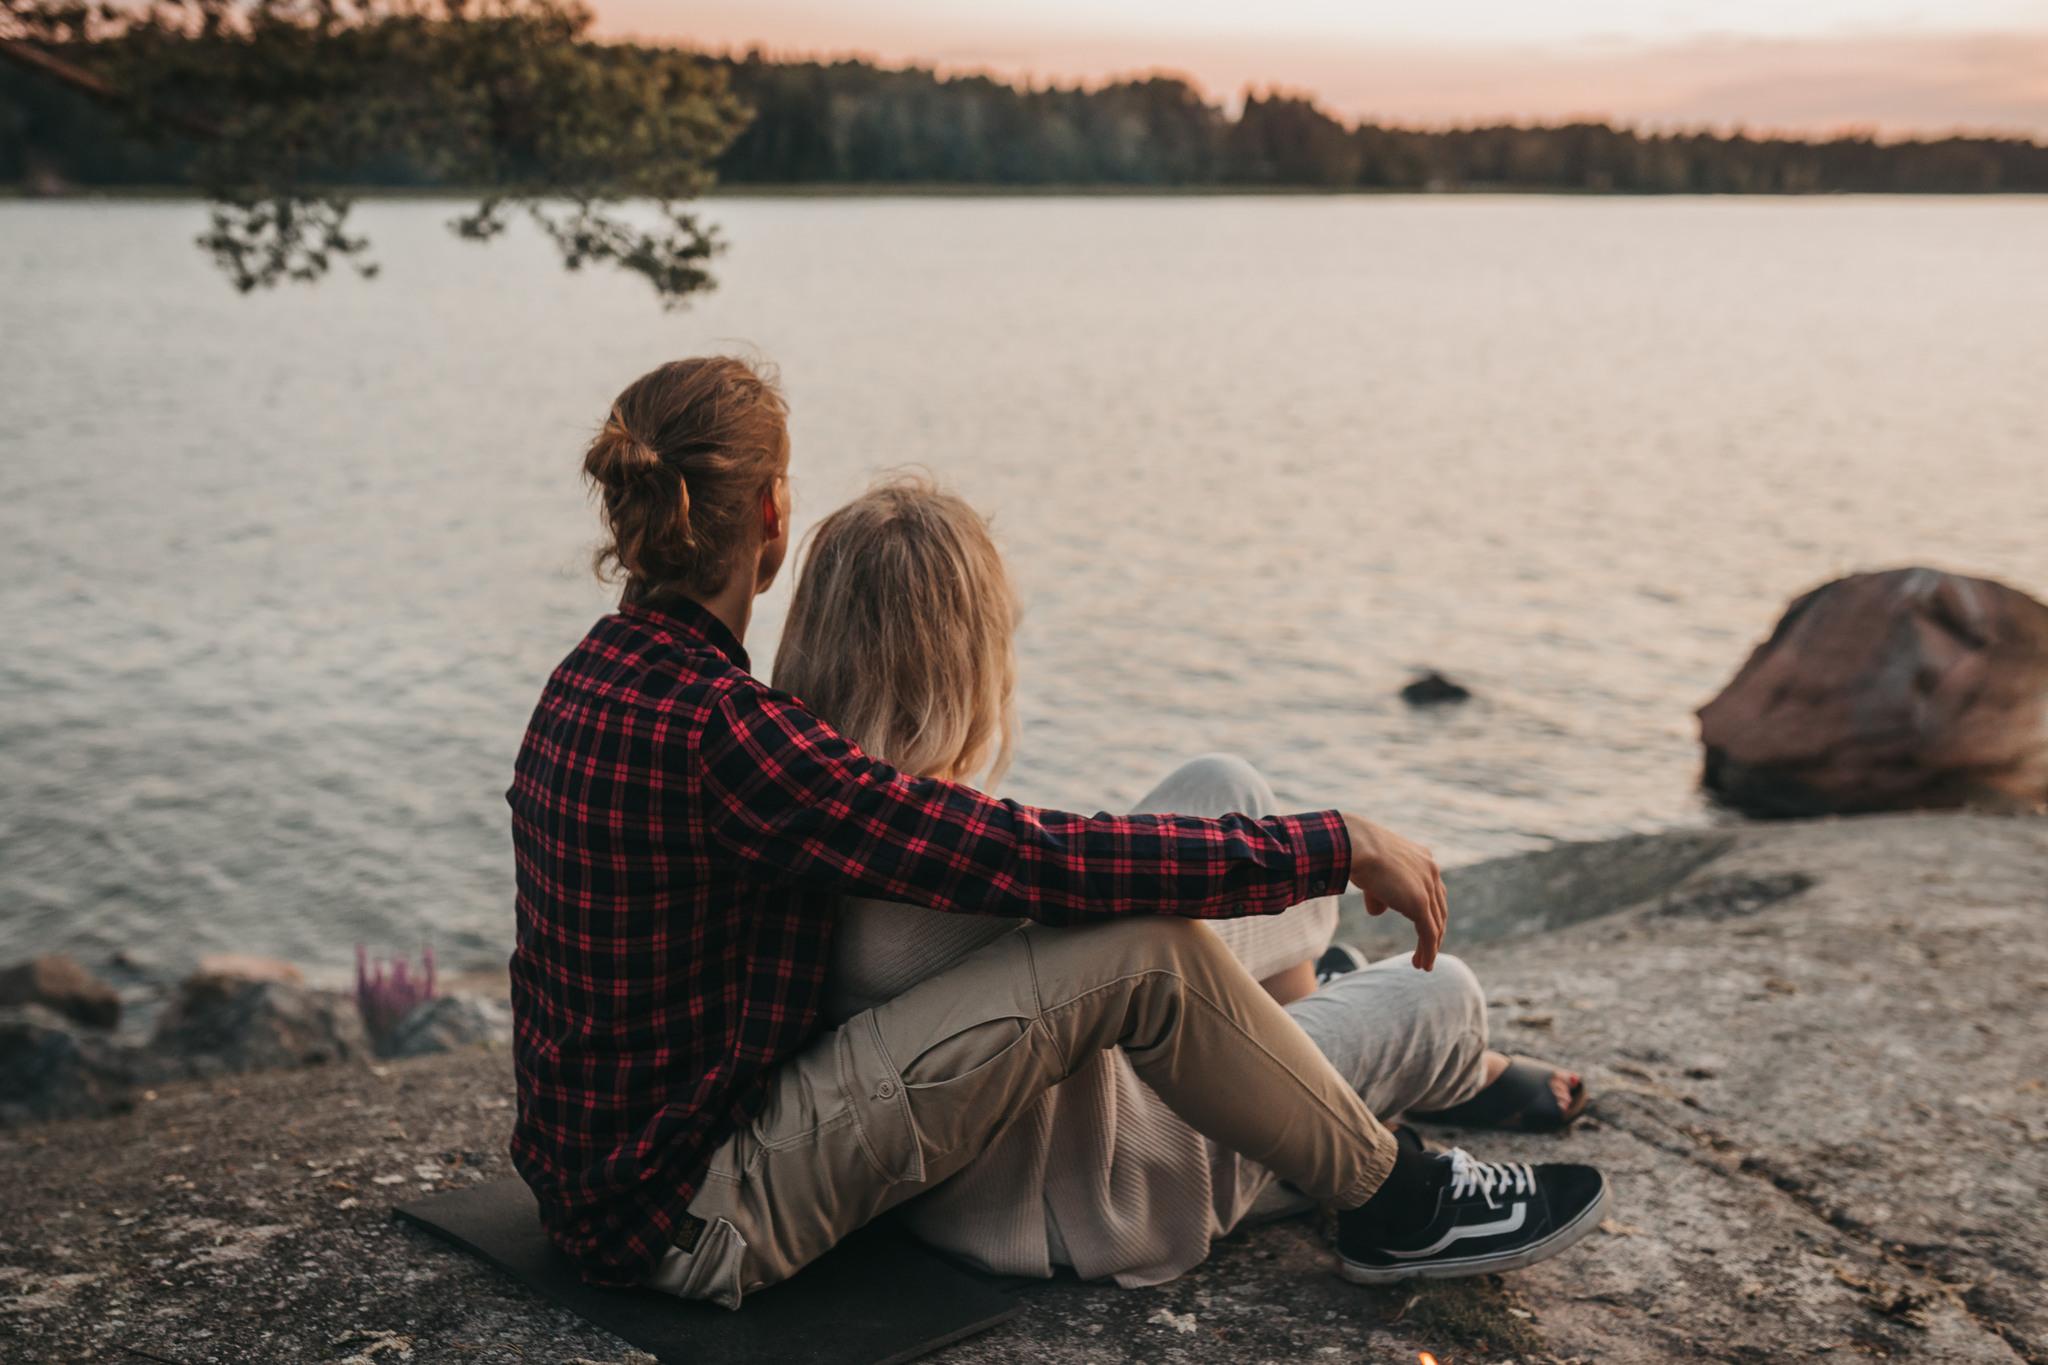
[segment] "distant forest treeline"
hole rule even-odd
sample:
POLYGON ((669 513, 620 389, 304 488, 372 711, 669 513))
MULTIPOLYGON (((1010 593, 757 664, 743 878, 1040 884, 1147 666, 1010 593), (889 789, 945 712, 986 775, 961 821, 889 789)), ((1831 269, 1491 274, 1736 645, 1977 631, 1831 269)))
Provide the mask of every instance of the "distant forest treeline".
MULTIPOLYGON (((1588 123, 1543 127, 1500 126, 1430 131, 1341 123, 1304 97, 1251 95, 1234 118, 1182 80, 1156 76, 1093 88, 1022 88, 984 76, 942 76, 924 68, 891 69, 860 61, 774 61, 751 56, 705 59, 723 67, 755 117, 716 164, 722 181, 733 184, 1240 187, 1410 190, 1484 188, 1642 193, 2048 192, 2048 145, 2016 138, 1961 137, 1882 143, 1864 136, 1815 141, 1697 133, 1647 133, 1588 123)), ((0 181, 37 187, 165 185, 183 181, 187 150, 126 138, 119 117, 30 73, 0 64, 0 181)), ((351 176, 358 182, 395 187, 430 187, 436 182, 418 165, 389 163, 351 176)))

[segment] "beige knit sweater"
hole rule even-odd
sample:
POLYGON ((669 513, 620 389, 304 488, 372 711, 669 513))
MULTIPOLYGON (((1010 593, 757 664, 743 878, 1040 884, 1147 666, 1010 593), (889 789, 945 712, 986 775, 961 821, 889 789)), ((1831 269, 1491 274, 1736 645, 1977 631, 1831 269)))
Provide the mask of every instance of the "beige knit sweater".
MULTIPOLYGON (((1098 1053, 1001 1132, 982 1156, 940 1186, 906 1206, 902 1215, 919 1237, 996 1273, 1046 1277, 1057 1262, 1086 1278, 1108 1277, 1129 1288, 1171 1280, 1206 1259, 1212 1239, 1232 1229, 1257 1204, 1286 1200, 1267 1171, 1204 1139, 1172 1113, 1141 1080, 1121 1051, 1098 1053)), ((828 983, 828 1012, 834 1024, 887 1000, 1018 927, 1021 921, 941 913, 885 902, 855 899, 844 903, 828 983)), ((1325 898, 1278 915, 1206 922, 1259 979, 1320 955, 1336 930, 1337 901, 1325 898)))

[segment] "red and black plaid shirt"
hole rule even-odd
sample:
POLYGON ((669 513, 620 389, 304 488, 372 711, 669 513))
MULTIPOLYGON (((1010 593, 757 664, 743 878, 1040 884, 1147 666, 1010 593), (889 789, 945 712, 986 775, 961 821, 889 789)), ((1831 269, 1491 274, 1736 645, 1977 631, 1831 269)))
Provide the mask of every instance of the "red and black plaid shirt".
POLYGON ((757 1115, 771 1073, 816 1035, 839 892, 889 898, 947 911, 1026 917, 1060 925, 1144 912, 1213 917, 1275 912, 1345 885, 1350 842, 1336 813, 1266 819, 1080 816, 1025 807, 942 781, 912 778, 868 757, 791 699, 752 678, 741 645, 711 613, 685 602, 660 611, 632 606, 599 622, 553 674, 530 721, 510 792, 517 877, 517 947, 511 962, 519 1107, 511 1151, 553 1238, 597 1282, 633 1283, 658 1262, 715 1149, 737 1125, 757 1115))

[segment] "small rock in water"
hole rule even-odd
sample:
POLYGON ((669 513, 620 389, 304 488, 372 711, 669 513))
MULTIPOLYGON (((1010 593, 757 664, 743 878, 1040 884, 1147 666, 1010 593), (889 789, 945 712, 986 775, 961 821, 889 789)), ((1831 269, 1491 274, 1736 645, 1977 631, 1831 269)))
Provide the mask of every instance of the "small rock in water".
POLYGON ((68 957, 54 954, 33 958, 0 971, 0 1006, 38 1005, 92 1027, 110 1029, 118 1024, 121 1006, 117 993, 68 957))
POLYGON ((1401 698, 1412 705, 1430 705, 1461 702, 1471 698, 1470 690, 1439 672, 1431 671, 1410 682, 1401 689, 1401 698))

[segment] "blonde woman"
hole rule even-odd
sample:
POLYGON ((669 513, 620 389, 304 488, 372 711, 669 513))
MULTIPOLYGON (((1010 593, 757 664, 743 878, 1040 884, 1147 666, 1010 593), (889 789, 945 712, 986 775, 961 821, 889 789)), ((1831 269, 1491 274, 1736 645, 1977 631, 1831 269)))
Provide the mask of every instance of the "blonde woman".
MULTIPOLYGON (((1013 755, 1016 598, 985 522, 968 504, 919 477, 895 477, 831 515, 813 531, 776 658, 774 682, 867 752, 910 774, 987 787, 997 782, 1013 755)), ((1265 1169, 1196 1132, 1143 1083, 1123 1050, 1092 1053, 952 1178, 904 1207, 902 1217, 924 1239, 994 1272, 1045 1277, 1056 1265, 1132 1287, 1168 1281, 1204 1260, 1212 1240, 1251 1216, 1293 1212, 1309 1206, 1265 1169)), ((1406 957, 1376 963, 1316 986, 1314 961, 1330 947, 1338 901, 1328 896, 1274 915, 1205 922, 1292 1018, 1383 1121, 1425 1109, 1506 1127, 1530 1111, 1527 1067, 1511 1076, 1508 1059, 1488 1051, 1484 998, 1471 972, 1453 956, 1438 956, 1434 972, 1415 971, 1406 957)), ((844 899, 826 981, 826 1020, 835 1025, 884 1003, 1020 928, 1022 920, 931 911, 883 900, 844 899)), ((1242 759, 1212 754, 1183 765, 1138 803, 1134 814, 1269 816, 1280 808, 1264 780, 1242 759)), ((1574 1116, 1584 1100, 1574 1078, 1537 1067, 1541 1096, 1574 1116)))
MULTIPOLYGON (((801 702, 755 678, 745 643, 757 598, 775 582, 789 550, 789 410, 771 375, 729 356, 661 364, 620 391, 582 456, 603 524, 596 565, 621 580, 620 602, 573 646, 543 685, 513 767, 510 805, 517 941, 510 964, 518 1103, 510 1147, 549 1239, 591 1283, 647 1288, 731 1307, 800 1271, 858 1228, 966 1171, 1095 1055, 1116 1049, 1170 1111, 1223 1148, 1248 1154, 1333 1209, 1337 1272, 1361 1284, 1482 1274, 1534 1264, 1583 1241, 1610 1205, 1602 1173, 1581 1163, 1489 1163, 1402 1147, 1346 1076, 1201 921, 1274 914, 1349 886, 1414 927, 1416 968, 1435 965, 1449 918, 1440 871, 1427 848, 1358 813, 1332 808, 1272 816, 1084 815, 996 799, 965 784, 906 772, 862 750, 801 702), (822 1018, 842 897, 884 897, 951 914, 1031 920, 838 1027, 822 1018)), ((927 767, 977 772, 1005 709, 1008 616, 999 650, 935 615, 987 601, 966 578, 883 544, 872 561, 897 598, 826 604, 873 617, 843 667, 903 662, 877 674, 882 710, 841 699, 884 743, 948 735, 927 767), (922 676, 966 680, 965 689, 902 687, 922 676)), ((1039 1215, 1036 1266, 1056 1255, 1039 1215)))

